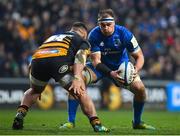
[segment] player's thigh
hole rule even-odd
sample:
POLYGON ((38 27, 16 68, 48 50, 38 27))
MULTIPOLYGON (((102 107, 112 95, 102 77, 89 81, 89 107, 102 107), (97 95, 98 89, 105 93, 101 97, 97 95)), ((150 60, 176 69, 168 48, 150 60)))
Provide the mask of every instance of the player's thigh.
POLYGON ((51 72, 49 68, 48 69, 49 65, 48 67, 49 63, 45 60, 47 59, 42 59, 44 60, 33 60, 31 64, 31 67, 29 76, 31 88, 33 89, 35 93, 41 93, 44 89, 48 82, 51 77, 50 72, 51 72))

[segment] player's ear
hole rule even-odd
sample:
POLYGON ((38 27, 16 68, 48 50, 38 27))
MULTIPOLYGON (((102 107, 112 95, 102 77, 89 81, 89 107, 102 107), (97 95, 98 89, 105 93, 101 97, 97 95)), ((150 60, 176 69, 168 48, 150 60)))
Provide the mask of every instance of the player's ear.
POLYGON ((83 39, 87 39, 87 34, 89 33, 85 30, 83 30, 81 31, 82 37, 83 39))
POLYGON ((97 25, 99 25, 99 21, 97 19, 97 25))
POLYGON ((113 25, 115 25, 115 21, 114 20, 113 25))

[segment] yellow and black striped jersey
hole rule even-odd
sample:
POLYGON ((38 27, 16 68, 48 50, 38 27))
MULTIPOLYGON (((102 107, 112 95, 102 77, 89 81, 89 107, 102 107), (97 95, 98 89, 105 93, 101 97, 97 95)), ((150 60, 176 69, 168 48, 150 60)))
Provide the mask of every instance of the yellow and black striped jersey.
POLYGON ((59 35, 54 35, 50 37, 37 49, 33 55, 32 59, 37 59, 53 57, 61 57, 65 58, 65 60, 73 61, 74 59, 74 57, 79 49, 82 49, 87 51, 89 55, 90 51, 90 45, 88 41, 83 39, 77 34, 73 32, 65 32, 67 33, 57 34, 59 35))

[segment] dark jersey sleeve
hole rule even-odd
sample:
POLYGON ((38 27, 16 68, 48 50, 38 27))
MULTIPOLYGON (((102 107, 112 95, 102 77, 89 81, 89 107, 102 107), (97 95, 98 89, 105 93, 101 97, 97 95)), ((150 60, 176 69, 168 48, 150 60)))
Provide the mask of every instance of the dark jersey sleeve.
POLYGON ((73 47, 77 49, 77 50, 81 49, 85 50, 89 50, 91 46, 90 47, 90 43, 86 40, 85 40, 78 35, 76 33, 75 36, 73 38, 72 44, 75 46, 73 47))
POLYGON ((86 40, 84 40, 81 42, 80 49, 86 50, 84 49, 90 49, 91 47, 90 43, 86 40))

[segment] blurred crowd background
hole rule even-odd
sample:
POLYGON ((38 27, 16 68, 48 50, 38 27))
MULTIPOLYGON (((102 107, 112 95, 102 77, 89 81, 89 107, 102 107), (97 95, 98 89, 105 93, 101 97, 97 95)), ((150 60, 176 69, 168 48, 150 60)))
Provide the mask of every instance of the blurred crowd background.
POLYGON ((160 79, 180 81, 180 7, 180 0, 4 0, 0 0, 0 77, 28 77, 28 65, 31 59, 32 52, 47 38, 51 35, 69 30, 70 25, 75 21, 84 21, 90 30, 97 25, 97 14, 100 8, 112 8, 116 15, 116 23, 127 27, 134 34, 138 41, 138 42, 142 49, 145 57, 145 64, 142 71, 140 73, 143 79, 160 79))

